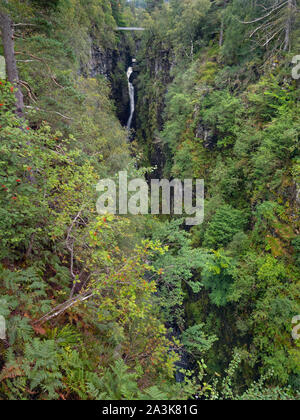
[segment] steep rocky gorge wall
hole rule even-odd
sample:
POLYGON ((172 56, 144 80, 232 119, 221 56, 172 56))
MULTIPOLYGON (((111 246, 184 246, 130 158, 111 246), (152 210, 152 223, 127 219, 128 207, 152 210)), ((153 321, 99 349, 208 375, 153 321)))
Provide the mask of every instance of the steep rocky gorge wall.
MULTIPOLYGON (((129 105, 128 82, 126 74, 127 69, 132 63, 132 58, 136 56, 139 44, 139 40, 129 33, 123 34, 123 33, 119 35, 118 44, 115 49, 102 48, 95 40, 91 39, 90 46, 90 58, 86 70, 81 72, 86 76, 95 78, 94 77, 101 75, 105 76, 111 83, 112 95, 116 105, 116 113, 123 126, 126 126, 129 115, 129 105)), ((134 65, 134 72, 131 77, 131 81, 135 83, 137 69, 134 65)), ((135 129, 136 124, 135 115, 134 116, 132 125, 135 129)))
POLYGON ((145 159, 145 163, 157 168, 152 176, 161 178, 165 165, 165 157, 162 142, 157 133, 163 130, 164 120, 165 100, 169 85, 172 80, 171 71, 174 64, 174 58, 172 52, 158 47, 154 47, 150 41, 142 46, 137 57, 139 69, 137 79, 138 95, 136 115, 136 130, 138 143, 143 146, 145 159))

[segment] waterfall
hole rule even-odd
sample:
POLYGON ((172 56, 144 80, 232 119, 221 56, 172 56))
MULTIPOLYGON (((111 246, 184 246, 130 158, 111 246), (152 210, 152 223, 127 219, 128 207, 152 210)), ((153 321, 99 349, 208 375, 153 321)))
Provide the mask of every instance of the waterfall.
POLYGON ((130 116, 127 123, 127 129, 130 130, 132 123, 133 116, 135 109, 134 87, 130 81, 130 77, 133 72, 133 68, 130 66, 127 71, 128 85, 129 94, 130 100, 130 116))

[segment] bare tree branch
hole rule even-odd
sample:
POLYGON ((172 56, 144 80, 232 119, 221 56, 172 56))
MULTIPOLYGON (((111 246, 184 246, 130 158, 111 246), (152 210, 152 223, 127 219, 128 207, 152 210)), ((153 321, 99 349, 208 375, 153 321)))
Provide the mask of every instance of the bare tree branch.
POLYGON ((278 6, 272 9, 270 12, 263 16, 252 21, 239 21, 240 23, 245 24, 252 24, 263 20, 269 16, 273 13, 281 8, 285 5, 288 4, 288 1, 285 1, 278 6))
POLYGON ((49 75, 51 79, 56 85, 62 89, 64 89, 64 87, 57 82, 55 77, 52 73, 52 71, 50 67, 46 62, 45 60, 32 54, 23 52, 17 52, 14 54, 19 55, 26 55, 36 60, 37 61, 41 62, 47 67, 49 74, 49 75))
POLYGON ((42 324, 58 316, 76 304, 87 300, 93 296, 94 296, 94 291, 89 291, 82 295, 76 296, 57 306, 50 311, 38 320, 34 322, 35 325, 40 324, 42 324))
POLYGON ((75 224, 80 217, 84 207, 83 205, 80 210, 76 216, 73 220, 70 227, 69 228, 67 234, 66 242, 66 246, 69 251, 71 255, 70 270, 71 275, 73 279, 73 284, 70 295, 70 298, 72 298, 74 294, 76 285, 76 275, 75 275, 73 270, 74 266, 74 238, 71 239, 71 234, 75 224))
POLYGON ((40 108, 36 107, 29 106, 25 106, 26 109, 35 109, 35 110, 47 113, 54 113, 60 116, 65 119, 70 120, 75 120, 72 118, 64 115, 59 112, 50 110, 44 110, 40 108))

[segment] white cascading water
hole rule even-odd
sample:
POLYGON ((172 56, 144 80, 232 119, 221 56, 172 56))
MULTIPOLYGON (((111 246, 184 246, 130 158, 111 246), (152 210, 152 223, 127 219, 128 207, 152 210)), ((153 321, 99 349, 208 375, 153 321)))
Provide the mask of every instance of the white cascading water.
POLYGON ((130 77, 133 72, 133 68, 130 66, 127 71, 128 85, 129 94, 130 100, 130 116, 127 123, 127 129, 130 130, 132 123, 133 116, 135 109, 134 87, 130 81, 130 77))

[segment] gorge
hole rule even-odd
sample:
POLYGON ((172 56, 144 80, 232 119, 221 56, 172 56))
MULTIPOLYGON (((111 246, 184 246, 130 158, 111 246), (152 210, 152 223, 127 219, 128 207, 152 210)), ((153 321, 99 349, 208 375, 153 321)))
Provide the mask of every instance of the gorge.
POLYGON ((299 1, 189 0, 88 0, 0 1, 1 51, 7 66, 14 70, 0 75, 0 320, 5 321, 5 339, 0 337, 0 400, 194 400, 298 400, 300 391, 299 345, 293 322, 300 312, 300 238, 299 206, 300 160, 299 79, 294 77, 291 65, 299 53, 299 1), (187 227, 181 214, 97 214, 97 184, 104 179, 114 184, 124 170, 130 179, 196 180, 205 180, 205 211, 203 223, 187 227))

